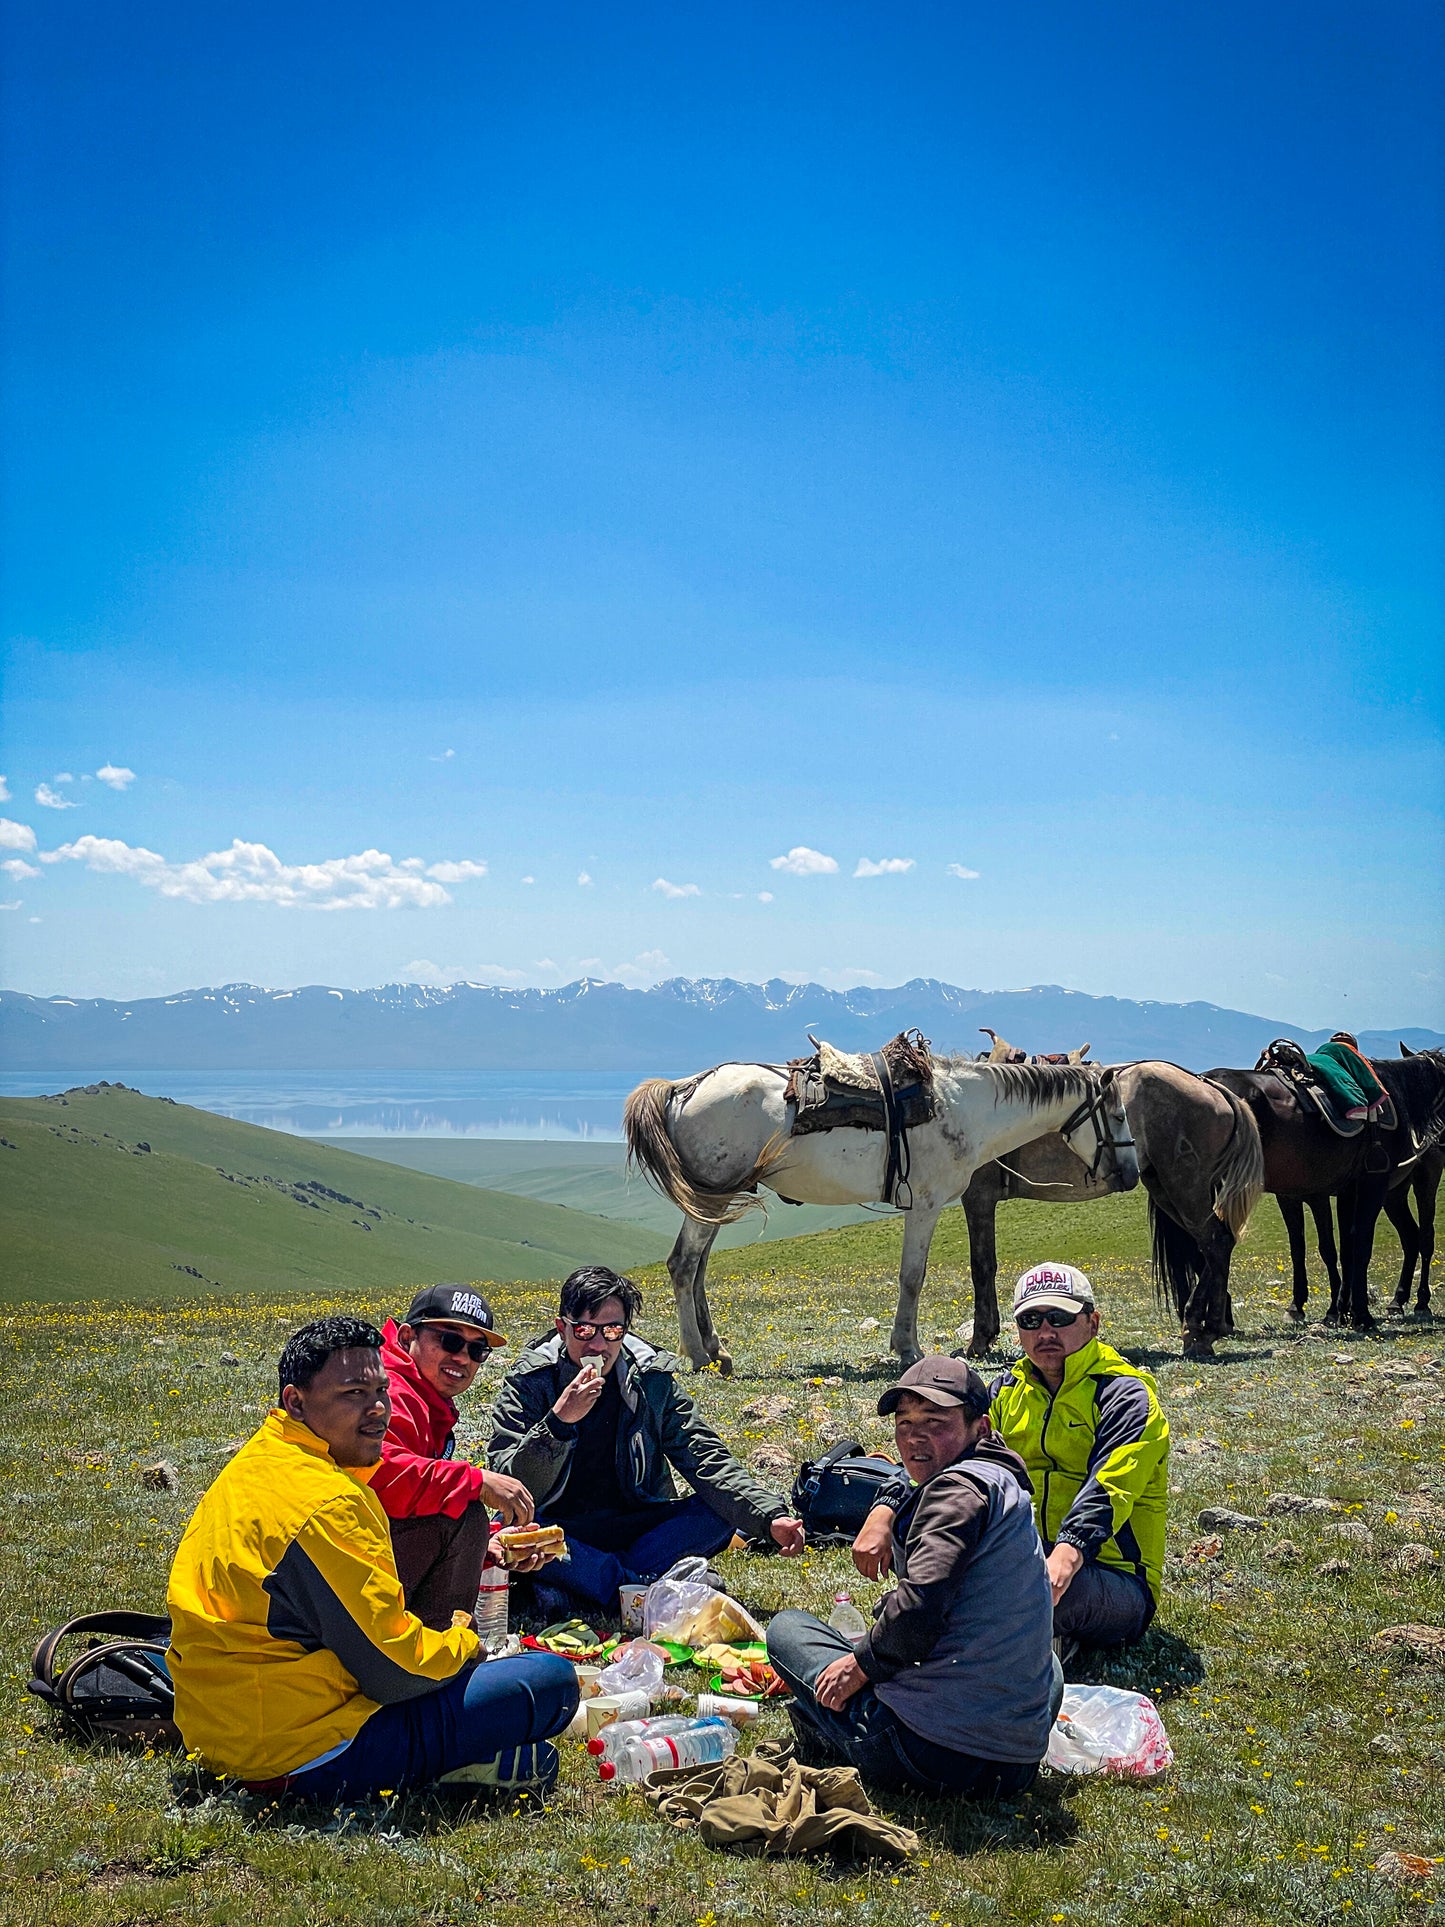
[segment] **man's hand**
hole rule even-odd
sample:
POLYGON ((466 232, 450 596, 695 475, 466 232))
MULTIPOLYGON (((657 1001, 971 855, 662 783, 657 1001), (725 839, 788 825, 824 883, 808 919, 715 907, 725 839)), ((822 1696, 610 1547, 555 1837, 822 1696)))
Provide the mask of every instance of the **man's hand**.
POLYGON ((792 1517, 785 1516, 772 1520, 769 1529, 770 1534, 783 1556, 796 1556, 805 1550, 805 1529, 800 1521, 792 1517))
POLYGON ((557 1399, 552 1409, 555 1415, 564 1423, 577 1424, 593 1409, 604 1387, 604 1377, 590 1362, 583 1366, 557 1399))
POLYGON ((504 1526, 525 1526, 532 1522, 534 1515, 534 1503, 531 1493, 523 1483, 515 1478, 486 1470, 482 1476, 481 1493, 483 1502, 500 1514, 504 1526))
POLYGON ((1052 1600, 1055 1608, 1066 1593, 1072 1581, 1085 1562, 1083 1554, 1072 1544, 1058 1543, 1047 1557, 1046 1565, 1052 1592, 1052 1600))
POLYGON ((815 1695, 820 1705, 829 1710, 838 1710, 867 1683, 867 1677, 853 1655, 848 1654, 829 1664, 819 1676, 815 1688, 815 1695))
POLYGON ((891 1548, 894 1513, 888 1506, 875 1506, 870 1511, 852 1546, 852 1555, 855 1566, 865 1578, 876 1580, 885 1576, 891 1568, 891 1548))

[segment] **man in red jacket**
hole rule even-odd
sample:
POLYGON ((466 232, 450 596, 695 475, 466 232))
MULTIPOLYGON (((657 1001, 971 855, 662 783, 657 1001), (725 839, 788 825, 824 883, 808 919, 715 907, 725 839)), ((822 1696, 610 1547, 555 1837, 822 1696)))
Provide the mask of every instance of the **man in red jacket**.
POLYGON ((488 1507, 497 1509, 502 1524, 527 1524, 533 1518, 533 1500, 522 1482, 455 1457, 456 1398, 468 1390, 489 1350, 506 1344, 487 1300, 471 1286, 444 1283, 419 1291, 401 1324, 389 1319, 384 1328, 382 1358, 390 1390, 391 1418, 382 1448, 382 1462, 370 1485, 389 1519, 396 1563, 407 1607, 431 1628, 449 1628, 453 1611, 473 1612, 492 1526, 488 1507))

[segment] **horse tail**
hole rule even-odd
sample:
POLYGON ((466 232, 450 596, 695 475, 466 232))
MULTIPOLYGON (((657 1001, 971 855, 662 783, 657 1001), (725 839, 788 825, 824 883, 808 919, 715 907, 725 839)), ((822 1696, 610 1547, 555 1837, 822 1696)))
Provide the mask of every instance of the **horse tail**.
POLYGON ((1234 1113, 1234 1127, 1214 1179, 1214 1214, 1229 1228, 1236 1242, 1243 1238, 1251 1214, 1265 1188, 1265 1168, 1262 1142, 1257 1122, 1248 1105, 1234 1092, 1215 1085, 1228 1101, 1234 1113))
POLYGON ((1152 1268, 1156 1299, 1162 1304, 1173 1303, 1181 1320, 1191 1293, 1203 1273, 1203 1254, 1196 1240, 1151 1198, 1148 1205, 1152 1248, 1152 1268))
POLYGON ((751 1210, 766 1209, 756 1190, 781 1161, 787 1140, 780 1132, 767 1142, 753 1167, 735 1184, 714 1188, 695 1179, 685 1170, 668 1127, 667 1109, 676 1091, 691 1089, 696 1079, 677 1084, 665 1079, 648 1079, 634 1089, 625 1102, 623 1117, 629 1170, 638 1169, 685 1214, 704 1224, 720 1226, 737 1221, 751 1210))

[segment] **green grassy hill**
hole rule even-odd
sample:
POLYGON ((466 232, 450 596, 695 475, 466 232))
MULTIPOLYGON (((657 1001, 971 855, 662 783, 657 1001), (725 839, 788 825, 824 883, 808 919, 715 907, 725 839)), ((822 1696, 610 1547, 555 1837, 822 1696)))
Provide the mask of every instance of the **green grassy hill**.
POLYGON ((0 1101, 0 1303, 110 1299, 145 1302, 225 1292, 383 1289, 394 1295, 419 1282, 442 1279, 554 1279, 589 1259, 628 1269, 659 1259, 669 1241, 644 1227, 609 1221, 557 1205, 464 1185, 104 1084, 54 1097, 0 1101))
MULTIPOLYGON (((620 1143, 523 1141, 474 1138, 393 1137, 346 1140, 349 1151, 461 1182, 568 1206, 602 1217, 644 1226, 672 1241, 681 1223, 680 1210, 641 1176, 626 1172, 624 1147, 620 1143)), ((877 1219, 880 1211, 857 1206, 788 1206, 766 1194, 768 1216, 757 1213, 721 1230, 715 1248, 725 1250, 761 1242, 772 1242, 877 1219)))

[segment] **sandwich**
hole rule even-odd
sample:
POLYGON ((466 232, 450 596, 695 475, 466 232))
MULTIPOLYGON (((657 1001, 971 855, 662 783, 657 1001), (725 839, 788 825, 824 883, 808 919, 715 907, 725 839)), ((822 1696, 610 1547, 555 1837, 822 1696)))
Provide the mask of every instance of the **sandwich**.
POLYGON ((505 1563, 509 1565, 540 1553, 547 1560, 565 1555, 566 1543, 564 1531, 560 1525, 534 1525, 503 1527, 494 1536, 494 1543, 505 1563))

